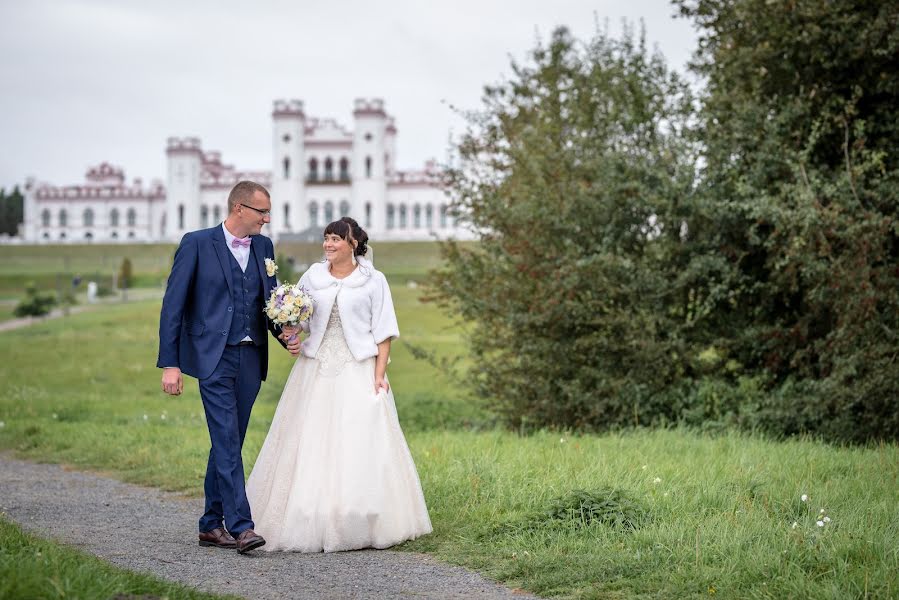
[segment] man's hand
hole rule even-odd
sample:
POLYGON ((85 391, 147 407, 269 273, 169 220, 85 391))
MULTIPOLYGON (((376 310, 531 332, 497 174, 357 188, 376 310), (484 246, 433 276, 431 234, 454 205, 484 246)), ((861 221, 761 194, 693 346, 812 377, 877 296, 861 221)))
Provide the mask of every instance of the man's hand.
POLYGON ((172 395, 180 395, 183 391, 183 378, 180 369, 181 368, 173 367, 163 369, 162 384, 162 390, 166 393, 172 395))

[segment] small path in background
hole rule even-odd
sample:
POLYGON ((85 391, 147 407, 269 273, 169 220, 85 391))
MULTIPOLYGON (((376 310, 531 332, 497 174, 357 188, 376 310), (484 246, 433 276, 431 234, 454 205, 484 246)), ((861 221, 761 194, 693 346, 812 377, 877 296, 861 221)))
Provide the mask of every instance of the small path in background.
POLYGON ((240 556, 236 551, 199 547, 196 539, 197 520, 203 509, 202 500, 120 482, 90 473, 69 471, 57 465, 37 464, 15 459, 0 453, 0 511, 25 530, 72 545, 123 568, 151 574, 208 592, 263 599, 470 598, 487 599, 536 598, 530 594, 505 588, 463 568, 444 564, 427 555, 386 550, 369 550, 323 554, 269 553, 258 550, 240 556))
MULTIPOLYGON (((126 300, 120 297, 99 299, 95 304, 79 304, 68 308, 68 314, 72 315, 102 307, 111 304, 119 304, 125 302, 134 302, 163 297, 163 292, 157 289, 136 289, 129 292, 126 300)), ((15 318, 0 322, 0 332, 26 327, 46 321, 66 316, 64 309, 57 308, 52 310, 49 314, 42 317, 33 317, 15 318)), ((14 306, 19 302, 15 300, 9 300, 2 303, 14 306)))

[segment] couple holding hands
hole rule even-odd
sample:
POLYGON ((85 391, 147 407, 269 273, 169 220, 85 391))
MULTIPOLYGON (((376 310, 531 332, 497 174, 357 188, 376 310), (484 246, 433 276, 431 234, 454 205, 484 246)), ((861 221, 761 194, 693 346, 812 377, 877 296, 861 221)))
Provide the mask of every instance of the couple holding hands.
POLYGON ((368 235, 348 216, 327 225, 323 239, 324 261, 312 265, 299 280, 315 303, 312 318, 301 325, 307 335, 301 343, 294 329, 276 326, 263 314, 264 301, 278 284, 265 259, 275 260, 272 241, 260 232, 270 220, 271 200, 267 189, 256 183, 242 180, 229 192, 227 220, 213 228, 187 233, 176 251, 161 310, 158 367, 163 369, 162 390, 176 396, 183 391, 183 373, 198 379, 211 442, 204 484, 205 510, 199 521, 199 545, 235 549, 242 554, 261 547, 273 551, 327 552, 367 548, 384 548, 432 532, 416 468, 399 425, 393 395, 386 374, 391 341, 400 335, 387 280, 366 257, 368 235), (268 368, 268 331, 297 359, 286 382, 267 436, 249 478, 245 481, 241 451, 253 405, 268 368))

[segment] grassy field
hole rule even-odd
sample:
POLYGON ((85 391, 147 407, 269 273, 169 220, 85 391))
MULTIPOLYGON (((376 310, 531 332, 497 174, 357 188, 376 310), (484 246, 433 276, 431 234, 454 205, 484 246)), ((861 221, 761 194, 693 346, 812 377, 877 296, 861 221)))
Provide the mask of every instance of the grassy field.
POLYGON ((164 581, 147 575, 133 573, 120 569, 82 552, 26 534, 0 515, 0 598, 9 599, 91 598, 108 599, 119 597, 135 598, 140 597, 167 598, 171 600, 211 600, 224 597, 202 593, 187 587, 164 581))
MULTIPOLYGON (((416 460, 435 530, 433 534, 402 546, 477 569, 492 578, 548 596, 579 598, 794 598, 889 598, 899 596, 899 447, 839 448, 804 439, 781 443, 739 434, 708 436, 677 430, 585 436, 548 432, 526 437, 494 429, 490 416, 434 366, 412 357, 409 342, 446 357, 464 350, 459 328, 433 306, 419 303, 421 290, 406 283, 420 279, 437 253, 396 244, 379 250, 376 259, 390 277, 403 337, 394 347, 390 369, 400 418, 416 460)), ((66 463, 108 473, 121 479, 200 495, 208 440, 196 383, 189 379, 184 396, 171 398, 159 392, 159 371, 154 368, 159 299, 110 306, 0 334, 0 373, 7 391, 0 399, 0 446, 32 459, 66 463)), ((262 443, 293 359, 272 341, 272 365, 253 414, 244 453, 248 471, 262 443)), ((0 561, 34 567, 32 557, 0 553, 0 561)), ((7 524, 1 537, 17 534, 7 524)))

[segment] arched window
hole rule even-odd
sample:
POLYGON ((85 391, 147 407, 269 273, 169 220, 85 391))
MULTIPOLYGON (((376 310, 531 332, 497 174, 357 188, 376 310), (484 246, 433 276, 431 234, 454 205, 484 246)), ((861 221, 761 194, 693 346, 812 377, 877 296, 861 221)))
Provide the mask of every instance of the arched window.
POLYGON ((51 217, 49 209, 44 209, 41 214, 41 218, 42 226, 46 227, 50 226, 50 221, 51 217))
POLYGON ((64 208, 59 211, 58 222, 59 220, 59 226, 63 227, 67 226, 67 212, 64 208))
POLYGON ((350 215, 350 205, 348 201, 344 200, 340 202, 340 215, 341 217, 350 215))
POLYGON ((310 226, 313 227, 319 227, 318 216, 318 205, 314 200, 308 205, 310 226))
POLYGON ((316 182, 318 179, 318 162, 316 158, 311 158, 308 163, 309 169, 308 181, 312 182, 316 182))
POLYGON ((178 208, 178 226, 179 230, 184 230, 184 205, 179 203, 178 208))
POLYGON ((111 226, 116 227, 119 225, 119 213, 118 209, 114 208, 110 211, 110 218, 109 218, 111 226))
POLYGON ((366 156, 365 161, 365 168, 366 178, 370 178, 371 177, 372 167, 372 160, 370 156, 366 156))
POLYGON ((282 161, 283 167, 283 179, 289 179, 290 175, 290 158, 285 156, 282 161))
POLYGON ((94 224, 94 211, 90 208, 86 208, 83 213, 83 225, 86 227, 92 227, 94 224))
POLYGON ((405 204, 401 204, 399 208, 399 228, 403 229, 407 227, 407 208, 405 204))
POLYGON ((290 225, 289 221, 290 215, 289 204, 285 203, 284 206, 284 226, 288 229, 290 229, 290 225))
POLYGON ((372 207, 371 203, 365 203, 365 227, 371 227, 371 215, 372 207))
POLYGON ((333 181, 333 162, 330 157, 326 157, 324 164, 324 177, 323 177, 325 181, 333 181))
POLYGON ((421 228, 421 206, 417 204, 416 204, 413 209, 414 228, 421 228))
MULTIPOLYGON (((200 209, 201 225, 203 228, 210 227, 208 222, 209 218, 209 213, 208 206, 204 205, 200 209)), ((129 222, 129 226, 134 224, 129 222)))
POLYGON ((332 201, 327 201, 324 205, 324 214, 325 224, 331 223, 334 219, 334 207, 332 201))
POLYGON ((395 226, 395 208, 393 204, 387 204, 387 229, 393 229, 395 226))
MULTIPOLYGON (((127 222, 128 226, 136 226, 136 212, 134 208, 129 208, 127 212, 127 222)), ((179 206, 181 223, 183 229, 183 205, 179 206)))
POLYGON ((213 214, 214 222, 218 223, 219 222, 221 221, 221 213, 220 206, 216 204, 213 208, 213 214))
POLYGON ((426 225, 429 229, 433 228, 433 206, 429 204, 425 206, 426 225))
POLYGON ((448 222, 447 213, 447 204, 440 204, 440 227, 445 229, 448 225, 447 220, 448 222))
POLYGON ((345 156, 340 159, 339 165, 340 169, 339 178, 342 181, 349 181, 349 161, 345 156))

